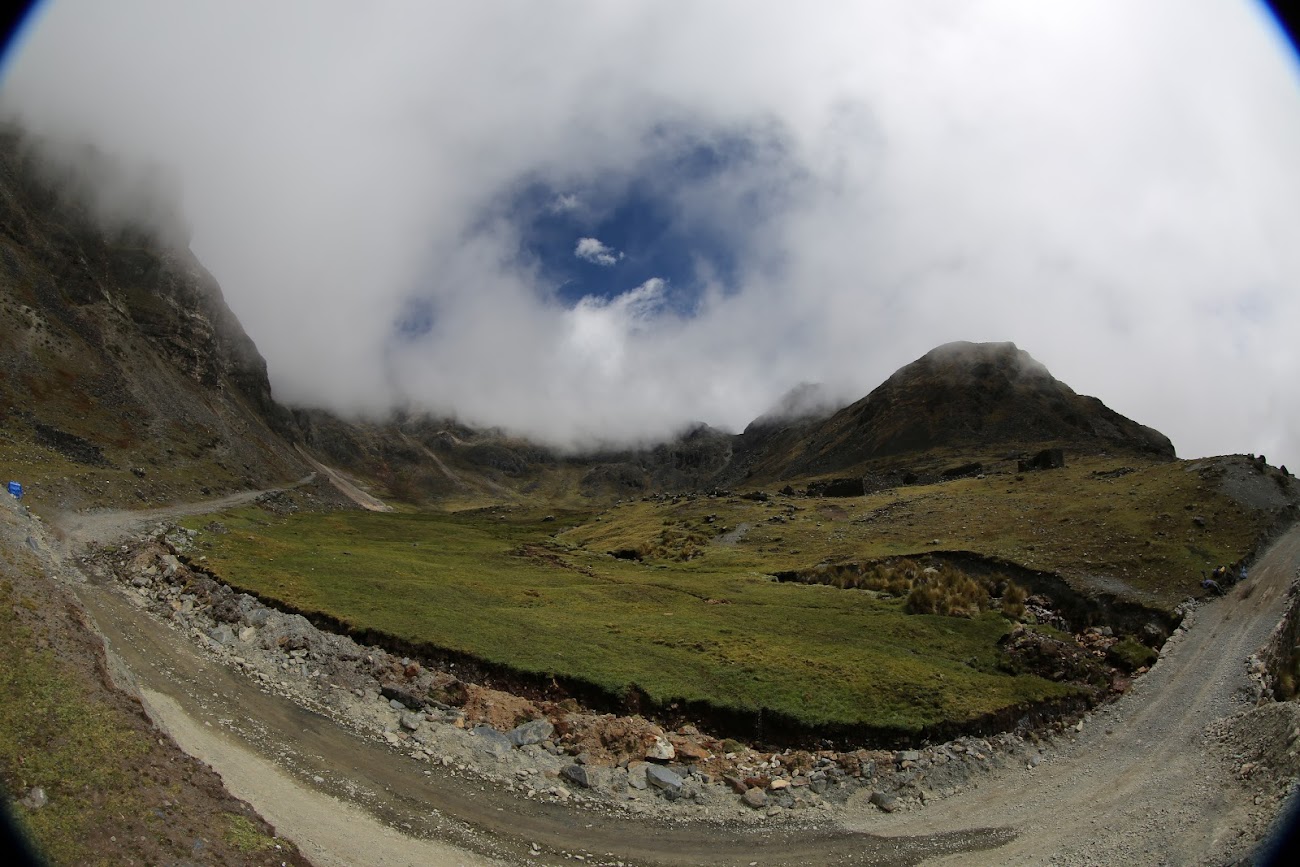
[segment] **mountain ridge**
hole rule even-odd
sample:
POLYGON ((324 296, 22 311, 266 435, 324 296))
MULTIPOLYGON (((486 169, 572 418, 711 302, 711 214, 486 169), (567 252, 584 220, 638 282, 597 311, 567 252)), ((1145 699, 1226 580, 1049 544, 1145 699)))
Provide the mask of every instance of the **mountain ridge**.
POLYGON ((272 395, 266 362, 225 301, 219 285, 191 252, 167 233, 123 221, 106 229, 75 175, 60 175, 16 127, 0 131, 0 262, 4 267, 0 353, 0 395, 14 445, 10 461, 55 461, 63 471, 50 495, 67 509, 104 503, 110 489, 125 487, 137 500, 164 501, 190 490, 222 492, 301 476, 308 468, 297 447, 379 486, 387 496, 419 503, 466 503, 482 499, 599 500, 656 493, 783 482, 832 474, 870 474, 908 464, 955 460, 965 453, 1043 447, 1127 450, 1161 459, 1175 456, 1167 437, 1071 390, 1015 344, 947 344, 904 366, 862 399, 841 407, 820 386, 802 382, 736 435, 696 423, 666 442, 574 454, 498 430, 477 429, 450 418, 395 411, 383 420, 348 419, 323 408, 285 408, 272 395))

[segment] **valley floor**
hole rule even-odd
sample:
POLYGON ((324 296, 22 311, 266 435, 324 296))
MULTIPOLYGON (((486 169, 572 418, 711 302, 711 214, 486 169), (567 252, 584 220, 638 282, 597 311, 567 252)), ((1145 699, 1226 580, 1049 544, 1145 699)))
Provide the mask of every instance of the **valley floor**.
POLYGON ((272 693, 158 621, 114 587, 76 581, 75 546, 112 540, 160 518, 162 513, 78 516, 66 525, 64 544, 46 540, 47 555, 74 587, 124 670, 129 671, 156 720, 189 752, 215 767, 233 793, 249 802, 316 863, 430 864, 559 863, 581 856, 586 863, 613 864, 982 864, 1227 863, 1249 855, 1293 788, 1298 767, 1294 748, 1300 707, 1260 700, 1262 684, 1250 664, 1286 611, 1300 568, 1300 527, 1281 538, 1228 597, 1200 607, 1165 647, 1160 662, 1121 699, 1086 719, 1081 730, 1050 744, 1032 769, 1022 764, 993 772, 953 796, 889 815, 858 798, 813 820, 755 821, 724 824, 660 814, 648 820, 533 800, 422 764, 272 693))

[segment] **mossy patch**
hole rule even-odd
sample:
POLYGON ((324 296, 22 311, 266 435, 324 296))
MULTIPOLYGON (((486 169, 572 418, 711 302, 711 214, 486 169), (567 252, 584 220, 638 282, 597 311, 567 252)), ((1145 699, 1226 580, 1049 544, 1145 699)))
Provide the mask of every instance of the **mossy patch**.
POLYGON ((1157 651, 1141 643, 1131 636, 1127 636, 1107 650, 1107 656, 1112 662, 1126 671, 1131 672, 1143 667, 1148 667, 1154 663, 1158 657, 1157 651))

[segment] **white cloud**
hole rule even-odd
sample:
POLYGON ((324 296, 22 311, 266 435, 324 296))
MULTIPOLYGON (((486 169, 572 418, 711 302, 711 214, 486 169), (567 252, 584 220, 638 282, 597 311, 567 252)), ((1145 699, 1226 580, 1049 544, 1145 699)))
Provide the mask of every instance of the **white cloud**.
POLYGON ((589 237, 584 237, 579 239, 575 247, 574 253, 576 257, 595 264, 607 267, 612 266, 623 258, 623 254, 607 246, 597 239, 589 237))
MULTIPOLYGON (((658 436, 693 418, 739 428, 798 381, 822 381, 856 398, 905 363, 947 340, 1014 340, 1074 388, 1168 434, 1184 456, 1247 450, 1300 466, 1300 345, 1292 334, 1300 303, 1300 73, 1260 3, 1093 0, 1049 3, 829 1, 792 20, 788 3, 663 0, 522 4, 503 17, 495 4, 385 6, 381 15, 340 1, 265 4, 66 1, 45 5, 7 71, 2 99, 44 130, 91 134, 104 147, 166 166, 183 187, 194 245, 268 360, 276 394, 292 401, 375 410, 397 395, 559 441, 658 436), (675 202, 681 224, 736 227, 736 286, 707 291, 689 319, 662 303, 555 304, 507 219, 471 233, 468 226, 515 184, 539 177, 566 195, 643 163, 665 127, 697 131, 773 130, 780 149, 726 168, 675 202), (428 341, 393 347, 390 327, 413 290, 428 296, 437 316, 428 341)), ((593 257, 618 255, 593 237, 590 243, 593 257)))
POLYGON ((663 303, 664 280, 653 278, 636 288, 608 300, 587 296, 565 314, 567 333, 563 345, 583 367, 591 365, 602 377, 613 378, 621 375, 630 336, 645 332, 652 323, 654 315, 663 303))
POLYGON ((580 202, 579 198, 573 194, 558 194, 552 201, 549 207, 550 211, 555 214, 571 212, 579 208, 580 202))

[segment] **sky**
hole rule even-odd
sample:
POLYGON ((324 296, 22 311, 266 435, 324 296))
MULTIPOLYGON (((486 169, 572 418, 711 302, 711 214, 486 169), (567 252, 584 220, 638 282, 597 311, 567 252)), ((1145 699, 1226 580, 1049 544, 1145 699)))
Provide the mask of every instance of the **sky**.
POLYGON ((218 279, 231 306, 266 358, 279 400, 377 416, 395 407, 443 413, 569 447, 660 439, 696 421, 738 431, 800 382, 819 382, 845 402, 861 397, 900 367, 949 340, 1014 341, 1074 389, 1168 435, 1182 457, 1251 451, 1300 469, 1300 65, 1263 5, 1248 2, 1160 0, 833 2, 638 2, 201 2, 56 0, 39 8, 4 62, 0 110, 55 142, 90 141, 179 196, 192 249, 218 279))

